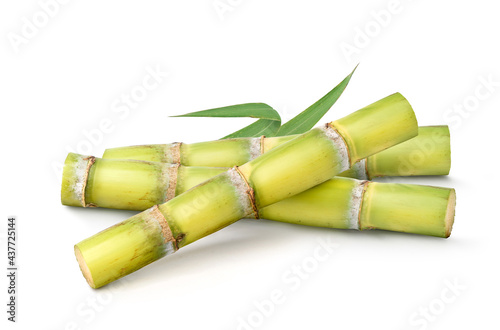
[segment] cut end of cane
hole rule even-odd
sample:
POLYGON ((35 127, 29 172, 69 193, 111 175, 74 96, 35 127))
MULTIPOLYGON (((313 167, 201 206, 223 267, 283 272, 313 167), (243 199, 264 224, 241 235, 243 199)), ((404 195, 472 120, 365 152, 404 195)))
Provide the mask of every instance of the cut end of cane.
POLYGON ((170 230, 161 212, 155 206, 111 227, 104 230, 76 244, 74 250, 76 258, 82 273, 90 287, 97 289, 136 271, 145 266, 173 252, 177 249, 172 233, 165 231, 170 230), (163 228, 163 220, 167 227, 163 228))
POLYGON ((81 271, 86 280, 90 287, 94 289, 96 289, 96 287, 91 273, 89 268, 86 263, 84 258, 80 250, 76 244, 74 248, 75 255, 81 271))
POLYGON ((456 194, 455 189, 451 189, 450 191, 450 195, 448 201, 447 209, 445 219, 445 238, 448 238, 451 234, 452 229, 454 221, 455 214, 456 198, 456 194))

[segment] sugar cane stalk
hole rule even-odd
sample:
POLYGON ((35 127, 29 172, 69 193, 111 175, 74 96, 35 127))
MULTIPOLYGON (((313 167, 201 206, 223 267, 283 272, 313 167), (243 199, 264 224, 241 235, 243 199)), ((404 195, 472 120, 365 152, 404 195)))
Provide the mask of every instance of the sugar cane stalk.
POLYGON ((418 129, 415 116, 408 102, 400 94, 396 93, 323 127, 314 129, 281 145, 240 167, 235 167, 158 206, 153 207, 125 221, 107 229, 75 245, 75 252, 81 269, 90 286, 98 288, 139 269, 150 263, 218 230, 250 214, 257 216, 260 209, 313 187, 344 171, 357 161, 416 136, 418 129))
POLYGON ((102 159, 129 159, 170 163, 178 163, 185 166, 226 167, 240 166, 256 158, 265 152, 279 145, 288 142, 299 135, 286 136, 269 138, 262 137, 254 138, 235 138, 189 144, 179 142, 168 144, 158 144, 134 146, 122 147, 106 149, 103 155, 102 159))
MULTIPOLYGON (((85 192, 85 199, 86 205, 82 204, 82 199, 74 196, 68 188, 73 187, 79 173, 77 169, 86 166, 88 157, 70 153, 66 160, 63 173, 62 204, 76 206, 87 206, 136 210, 142 211, 154 205, 163 203, 218 174, 224 172, 228 168, 193 167, 164 163, 118 159, 102 159, 96 158, 88 174, 85 192)), ((419 127, 419 135, 411 139, 373 155, 356 163, 349 169, 339 174, 338 176, 366 179, 382 176, 421 175, 445 175, 449 173, 450 167, 450 140, 448 126, 419 127)))
POLYGON ((392 176, 443 175, 448 175, 450 170, 451 163, 450 134, 448 126, 426 126, 424 127, 419 127, 418 136, 404 143, 399 144, 367 158, 366 163, 366 169, 368 180, 375 177, 392 176))
MULTIPOLYGON (((298 135, 270 138, 240 138, 205 142, 190 144, 179 143, 135 146, 106 149, 102 158, 120 160, 128 159, 159 162, 176 163, 186 166, 228 167, 241 165, 280 145, 289 141, 298 135)), ((419 127, 418 136, 360 161, 356 163, 348 170, 340 175, 360 179, 370 179, 385 176, 448 175, 450 168, 450 133, 447 125, 441 126, 429 126, 419 127)))
POLYGON ((349 178, 336 177, 304 192, 263 208, 260 212, 261 218, 271 220, 304 225, 344 229, 354 229, 359 230, 378 229, 442 237, 449 237, 453 225, 456 195, 454 189, 407 184, 382 183, 358 180, 349 178))
MULTIPOLYGON (((412 185, 377 183, 355 180, 338 176, 304 192, 263 208, 259 212, 260 217, 265 219, 304 225, 344 229, 381 229, 442 237, 449 237, 453 221, 455 194, 453 189, 412 185)), ((96 177, 86 195, 87 202, 91 205, 109 207, 143 210, 161 202, 168 194, 172 194, 172 185, 178 184, 175 194, 179 194, 204 181, 227 170, 223 168, 191 167, 132 160, 96 159, 94 165, 105 164, 103 172, 96 177), (174 172, 176 179, 168 181, 164 178, 174 172), (117 174, 113 167, 126 170, 117 174), (98 194, 94 194, 92 188, 99 188, 98 194), (126 180, 115 180, 119 176, 126 180), (110 169, 113 175, 107 174, 110 169)), ((73 165, 86 161, 87 157, 70 153, 67 161, 73 165)), ((74 165, 64 171, 74 172, 74 165)))

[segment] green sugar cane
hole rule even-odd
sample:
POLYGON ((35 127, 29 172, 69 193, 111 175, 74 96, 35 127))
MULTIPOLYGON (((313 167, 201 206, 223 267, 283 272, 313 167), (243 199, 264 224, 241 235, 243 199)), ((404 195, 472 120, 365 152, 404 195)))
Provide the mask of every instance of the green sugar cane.
POLYGON ((331 178, 347 169, 354 163, 375 153, 416 136, 418 129, 415 116, 408 102, 400 94, 396 93, 372 104, 348 116, 303 134, 243 165, 229 170, 162 204, 151 208, 125 221, 107 229, 75 245, 76 256, 85 278, 91 287, 98 288, 135 271, 150 263, 218 230, 250 214, 257 216, 262 208, 302 192, 331 178))

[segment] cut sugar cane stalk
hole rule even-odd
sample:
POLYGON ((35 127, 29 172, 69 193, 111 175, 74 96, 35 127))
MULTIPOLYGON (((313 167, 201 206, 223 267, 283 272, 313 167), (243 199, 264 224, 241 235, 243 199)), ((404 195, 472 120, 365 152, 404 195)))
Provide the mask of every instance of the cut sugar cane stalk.
MULTIPOLYGON (((158 206, 154 206, 133 217, 103 231, 75 245, 75 253, 84 276, 91 287, 98 288, 139 269, 150 263, 218 230, 250 214, 258 218, 258 213, 261 208, 297 194, 323 182, 342 172, 359 160, 416 136, 418 129, 416 119, 411 107, 404 97, 397 93, 389 96, 343 118, 312 130, 239 167, 235 167, 158 206)), ((78 187, 74 190, 81 195, 85 187, 78 187)))
POLYGON ((170 163, 177 163, 187 166, 224 167, 240 166, 256 158, 265 152, 279 145, 288 142, 299 135, 286 136, 269 138, 262 137, 254 138, 235 138, 189 144, 179 142, 168 144, 160 144, 133 146, 106 149, 103 155, 102 159, 129 159, 170 163))
MULTIPOLYGON (((102 159, 96 158, 88 174, 85 189, 85 201, 86 205, 82 204, 82 200, 73 198, 70 188, 79 177, 77 169, 84 167, 89 157, 70 153, 66 159, 63 173, 62 198, 62 204, 73 206, 113 208, 142 211, 154 205, 163 203, 199 184, 227 170, 227 168, 197 167, 191 167, 173 164, 119 159, 102 159)), ((349 170, 343 172, 338 176, 366 179, 382 176, 421 175, 445 175, 449 173, 451 163, 450 158, 450 142, 448 126, 419 127, 418 136, 369 157, 354 164, 349 170)))
MULTIPOLYGON (((418 136, 373 155, 354 164, 351 168, 339 175, 361 179, 371 179, 376 177, 391 176, 448 175, 451 166, 450 133, 447 125, 441 126, 429 126, 419 127, 418 136)), ((172 163, 172 162, 187 166, 202 166, 225 167, 238 166, 280 145, 289 141, 298 135, 294 135, 276 138, 243 138, 213 141, 191 144, 176 143, 172 144, 136 146, 107 149, 103 155, 103 159, 128 159, 172 163), (179 148, 179 152, 171 152, 179 148), (176 157, 171 156, 176 153, 176 157)))
POLYGON ((448 126, 435 126, 419 127, 418 136, 410 140, 371 156, 367 158, 366 168, 369 178, 388 176, 443 175, 448 175, 450 170, 451 163, 450 134, 448 126))
POLYGON ((85 207, 99 207, 142 211, 154 205, 161 204, 197 185, 211 178, 228 170, 228 168, 210 167, 191 167, 175 164, 132 160, 110 159, 103 159, 71 153, 69 153, 66 159, 63 171, 63 177, 61 193, 61 201, 63 205, 85 207), (86 169, 89 158, 94 159, 85 179, 82 175, 82 170, 86 169), (75 186, 79 193, 75 195, 75 186))
MULTIPOLYGON (((338 176, 304 192, 263 208, 258 212, 261 218, 271 220, 311 226, 316 226, 343 229, 381 229, 442 237, 449 237, 453 223, 455 199, 454 189, 402 184, 375 183, 338 176)), ((138 208, 140 210, 159 204, 167 193, 160 190, 164 186, 168 192, 170 185, 163 177, 171 171, 173 165, 159 163, 128 160, 95 160, 94 167, 101 162, 108 163, 99 177, 110 181, 106 184, 93 182, 94 187, 99 186, 99 194, 87 193, 85 198, 91 203, 98 200, 103 205, 128 209, 138 208), (121 169, 129 167, 131 171, 116 173, 113 169, 112 163, 121 169), (130 184, 125 180, 115 180, 116 177, 134 178, 130 184), (141 166, 151 169, 152 174, 139 170, 141 166), (133 197, 141 195, 142 199, 137 200, 133 197), (156 176, 157 180, 150 180, 156 176), (108 170, 115 174, 110 175, 108 170)), ((222 168, 190 167, 178 166, 177 195, 200 183, 227 170, 222 168)), ((85 156, 70 154, 68 160, 85 161, 85 156)))
MULTIPOLYGON (((135 146, 106 149, 102 159, 129 159, 170 163, 177 163, 187 166, 230 167, 241 165, 280 145, 289 141, 298 135, 266 138, 240 138, 205 142, 190 144, 179 143, 135 146)), ((418 136, 405 142, 371 156, 353 165, 353 167, 342 175, 360 179, 387 176, 444 175, 449 174, 450 164, 450 133, 447 125, 441 126, 429 126, 419 127, 418 136)))
POLYGON ((419 127, 418 132, 418 136, 409 140, 368 157, 356 163, 348 170, 342 173, 341 176, 362 179, 372 179, 377 177, 394 176, 405 176, 448 175, 450 170, 451 164, 450 131, 447 125, 441 126, 427 126, 419 127))
POLYGON ((354 229, 359 230, 378 229, 448 238, 450 234, 454 219, 456 194, 454 189, 407 184, 382 183, 358 180, 349 178, 336 177, 306 191, 261 209, 259 213, 261 218, 271 220, 304 225, 344 229, 354 229))

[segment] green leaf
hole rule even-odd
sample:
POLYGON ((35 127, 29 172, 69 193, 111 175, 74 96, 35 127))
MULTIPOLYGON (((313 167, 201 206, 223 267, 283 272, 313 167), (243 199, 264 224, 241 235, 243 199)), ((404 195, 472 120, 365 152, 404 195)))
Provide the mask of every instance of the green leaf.
POLYGON ((241 104, 217 108, 206 110, 199 111, 181 115, 173 116, 174 117, 245 117, 274 120, 277 121, 281 121, 279 114, 273 108, 266 104, 262 103, 244 103, 246 104, 241 104))
POLYGON ((227 136, 223 137, 223 139, 227 138, 244 137, 273 136, 276 134, 281 124, 281 118, 277 111, 268 105, 263 103, 245 103, 247 104, 242 104, 199 111, 172 117, 241 117, 260 118, 257 121, 227 136))
POLYGON ((281 126, 281 119, 278 112, 270 106, 264 103, 250 103, 235 105, 188 113, 183 115, 173 116, 174 117, 243 117, 258 118, 259 120, 239 130, 222 138, 251 137, 258 137, 264 135, 268 137, 277 136, 281 136, 304 133, 316 125, 317 123, 333 105, 344 91, 357 67, 340 83, 323 97, 308 108, 281 126))
POLYGON ((257 121, 247 126, 242 129, 232 133, 222 138, 223 139, 231 138, 248 137, 259 137, 263 135, 266 136, 274 136, 280 127, 281 121, 270 120, 264 119, 260 119, 257 121))
POLYGON ((281 126, 275 136, 281 136, 305 133, 317 124, 317 123, 328 111, 338 99, 345 89, 357 67, 357 65, 350 74, 339 84, 319 100, 302 112, 281 126))

